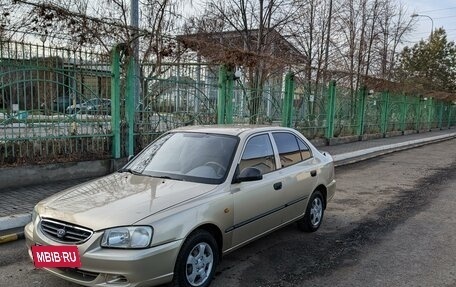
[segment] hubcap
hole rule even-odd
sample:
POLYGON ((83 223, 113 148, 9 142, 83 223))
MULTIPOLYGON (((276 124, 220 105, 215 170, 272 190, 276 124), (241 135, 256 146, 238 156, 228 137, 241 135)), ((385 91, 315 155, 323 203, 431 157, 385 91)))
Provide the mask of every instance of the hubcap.
POLYGON ((323 207, 321 199, 318 197, 316 197, 312 202, 310 213, 311 224, 314 226, 316 226, 320 224, 322 217, 323 207))
POLYGON ((189 255, 187 259, 186 266, 186 277, 189 284, 193 286, 200 286, 206 282, 212 270, 213 266, 213 262, 214 258, 212 249, 209 244, 203 242, 196 245, 192 250, 189 255))

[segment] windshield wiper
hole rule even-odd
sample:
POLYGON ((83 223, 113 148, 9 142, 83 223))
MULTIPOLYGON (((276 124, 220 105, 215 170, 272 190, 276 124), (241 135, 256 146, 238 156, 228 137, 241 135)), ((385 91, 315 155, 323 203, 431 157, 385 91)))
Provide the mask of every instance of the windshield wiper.
POLYGON ((157 176, 149 175, 152 177, 163 179, 175 180, 179 181, 183 181, 183 179, 175 178, 168 176, 157 176))
POLYGON ((130 168, 123 168, 125 169, 121 169, 117 172, 124 173, 122 172, 127 172, 132 174, 135 175, 143 175, 142 173, 137 171, 130 168))
POLYGON ((146 174, 139 172, 136 170, 129 168, 126 168, 118 170, 119 173, 127 172, 132 174, 135 175, 145 176, 157 178, 164 179, 174 180, 179 181, 183 181, 183 179, 175 178, 168 176, 162 175, 164 176, 159 176, 151 175, 146 173, 146 174))

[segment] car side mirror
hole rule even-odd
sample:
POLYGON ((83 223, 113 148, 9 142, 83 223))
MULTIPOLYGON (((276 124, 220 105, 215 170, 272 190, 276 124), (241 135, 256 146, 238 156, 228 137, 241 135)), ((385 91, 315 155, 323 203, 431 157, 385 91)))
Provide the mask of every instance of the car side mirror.
POLYGON ((244 169, 243 169, 237 177, 236 177, 234 182, 237 183, 243 182, 254 181, 262 180, 263 178, 262 172, 258 168, 252 167, 248 167, 244 169))

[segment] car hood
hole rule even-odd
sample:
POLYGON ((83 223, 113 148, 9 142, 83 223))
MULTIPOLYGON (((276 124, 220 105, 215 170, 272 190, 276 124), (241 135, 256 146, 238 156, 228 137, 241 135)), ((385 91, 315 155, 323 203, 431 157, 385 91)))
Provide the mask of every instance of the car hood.
POLYGON ((212 185, 140 176, 124 173, 116 173, 111 175, 85 183, 79 185, 52 196, 40 202, 36 207, 38 214, 43 218, 49 218, 63 221, 89 228, 95 231, 116 226, 130 225, 150 215, 192 199, 215 189, 217 185, 212 185))

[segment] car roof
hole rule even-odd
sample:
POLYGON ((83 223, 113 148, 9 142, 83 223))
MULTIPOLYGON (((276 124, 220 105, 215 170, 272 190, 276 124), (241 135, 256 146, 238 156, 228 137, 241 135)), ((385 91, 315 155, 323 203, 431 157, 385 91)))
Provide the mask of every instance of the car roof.
POLYGON ((250 134, 258 132, 273 131, 281 130, 285 131, 289 131, 292 129, 276 126, 252 125, 247 125, 239 124, 237 125, 218 125, 196 126, 187 126, 178 128, 173 130, 172 132, 197 132, 204 133, 223 134, 235 136, 238 136, 242 134, 250 134))

